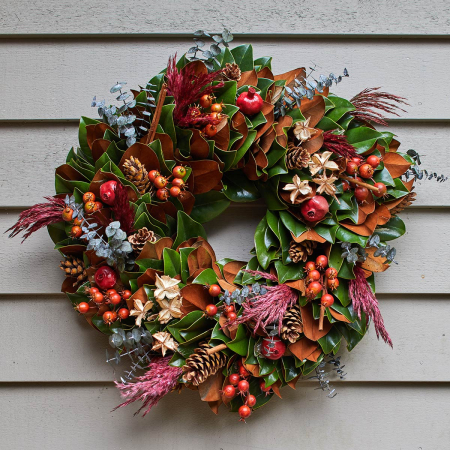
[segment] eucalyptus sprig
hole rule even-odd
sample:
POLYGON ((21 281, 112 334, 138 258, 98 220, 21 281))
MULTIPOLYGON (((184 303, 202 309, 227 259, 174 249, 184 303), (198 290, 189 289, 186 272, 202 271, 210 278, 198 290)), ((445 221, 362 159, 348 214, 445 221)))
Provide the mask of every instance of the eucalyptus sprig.
POLYGON ((197 30, 194 34, 194 38, 195 46, 191 47, 186 53, 186 57, 189 61, 202 60, 209 71, 214 71, 214 66, 213 61, 215 61, 219 66, 220 64, 216 57, 221 53, 220 44, 227 48, 233 39, 233 35, 225 28, 221 34, 215 34, 211 35, 203 30, 197 30), (205 40, 200 38, 211 38, 214 42, 210 45, 208 50, 204 50, 203 48, 206 44, 205 40))

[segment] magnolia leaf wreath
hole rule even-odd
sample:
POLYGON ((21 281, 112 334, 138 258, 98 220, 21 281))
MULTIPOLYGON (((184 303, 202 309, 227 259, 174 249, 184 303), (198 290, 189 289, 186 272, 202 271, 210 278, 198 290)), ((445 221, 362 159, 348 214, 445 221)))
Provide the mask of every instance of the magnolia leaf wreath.
POLYGON ((392 347, 375 295, 374 273, 388 270, 397 252, 387 243, 406 233, 404 224, 397 214, 414 201, 413 185, 416 178, 446 178, 417 169, 420 159, 416 151, 401 152, 392 132, 375 130, 375 124, 387 125, 383 113, 398 114, 406 99, 374 89, 365 89, 349 101, 330 93, 329 89, 349 75, 317 75, 315 68, 299 68, 276 76, 272 73, 270 56, 254 60, 251 44, 228 49, 233 36, 226 29, 220 36, 196 31, 195 46, 179 59, 171 56, 167 67, 138 90, 125 91, 125 82, 118 82, 110 90, 118 102, 114 106, 94 98, 92 106, 98 109, 99 120, 81 117, 78 148, 70 150, 65 163, 56 169, 56 195, 20 214, 18 222, 10 228, 12 237, 24 231, 24 239, 45 226, 63 259, 60 264, 65 276, 62 287, 76 310, 92 327, 108 336, 114 351, 106 360, 114 365, 129 356, 131 367, 116 384, 124 399, 120 407, 140 400, 144 416, 163 396, 186 386, 195 389, 216 414, 222 402, 244 420, 287 385, 293 388, 300 377, 316 378, 331 398, 336 394, 325 375, 324 365, 331 364, 341 377, 345 376, 337 353, 343 341, 350 352, 360 341, 373 321, 376 334, 392 347), (268 210, 256 228, 251 259, 247 263, 229 258, 218 261, 201 224, 218 216, 233 202, 252 202, 262 198, 268 210), (202 48, 209 38, 214 40, 208 51, 202 48))

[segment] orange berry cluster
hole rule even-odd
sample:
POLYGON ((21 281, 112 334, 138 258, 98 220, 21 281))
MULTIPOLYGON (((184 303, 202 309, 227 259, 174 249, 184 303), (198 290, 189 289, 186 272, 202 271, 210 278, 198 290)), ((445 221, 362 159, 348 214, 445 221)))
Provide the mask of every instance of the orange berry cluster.
POLYGON ((204 94, 200 99, 199 103, 202 109, 210 109, 210 112, 206 115, 210 122, 201 130, 203 134, 207 137, 212 137, 219 132, 216 125, 226 116, 222 113, 223 107, 223 103, 213 103, 215 96, 204 94))
POLYGON ((172 171, 173 178, 170 182, 170 177, 166 177, 162 176, 158 170, 154 170, 150 171, 148 175, 150 182, 154 185, 157 190, 156 192, 156 196, 159 200, 163 201, 167 201, 170 196, 177 198, 181 192, 181 190, 185 188, 185 183, 183 179, 186 175, 187 172, 184 166, 179 165, 175 167, 172 171))
MULTIPOLYGON (((115 308, 118 308, 117 312, 115 309, 104 312, 102 317, 105 324, 110 325, 119 319, 124 320, 128 318, 130 313, 129 309, 125 307, 118 307, 122 302, 130 298, 132 294, 130 290, 124 290, 119 293, 114 289, 110 289, 103 293, 96 287, 92 287, 86 290, 91 300, 97 307, 100 305, 111 305, 115 308)), ((88 313, 91 308, 88 302, 80 302, 76 308, 82 315, 88 313)))
POLYGON ((328 267, 328 259, 325 255, 321 255, 316 258, 316 261, 310 261, 305 264, 305 271, 307 272, 307 276, 305 280, 307 286, 306 291, 306 295, 309 300, 313 300, 323 290, 324 294, 321 298, 321 304, 326 307, 331 306, 334 302, 334 297, 331 295, 326 293, 327 289, 333 290, 337 289, 339 285, 339 281, 337 277, 338 271, 332 267, 328 267))

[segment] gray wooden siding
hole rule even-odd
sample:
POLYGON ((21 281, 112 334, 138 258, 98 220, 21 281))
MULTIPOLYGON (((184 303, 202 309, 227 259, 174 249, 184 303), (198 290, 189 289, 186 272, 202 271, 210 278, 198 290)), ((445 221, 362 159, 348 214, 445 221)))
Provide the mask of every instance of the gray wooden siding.
MULTIPOLYGON (((331 401, 309 380, 299 382, 296 392, 285 387, 282 400, 275 399, 243 425, 224 410, 217 418, 192 390, 170 395, 144 419, 133 416, 133 407, 110 412, 120 401, 109 366, 104 363, 105 339, 74 313, 69 302, 59 292, 62 279, 58 256, 44 230, 22 245, 0 234, 0 311, 2 344, 0 348, 0 448, 5 450, 40 449, 123 449, 127 448, 220 450, 324 448, 331 449, 442 450, 449 448, 450 390, 450 220, 450 185, 428 181, 417 185, 418 200, 403 216, 408 232, 396 242, 399 265, 377 276, 380 307, 394 342, 393 350, 377 340, 373 329, 351 353, 342 352, 348 374, 346 382, 332 379, 340 394, 331 401)), ((170 54, 190 48, 190 33, 199 27, 218 32, 226 25, 236 36, 234 44, 253 42, 255 57, 272 54, 275 74, 296 66, 317 64, 322 72, 348 70, 351 76, 334 89, 335 94, 350 97, 364 88, 378 86, 409 99, 409 113, 391 122, 390 130, 397 134, 403 149, 414 148, 423 155, 423 167, 449 174, 450 101, 447 92, 450 49, 450 6, 445 0, 335 1, 330 4, 290 0, 280 1, 239 2, 239 11, 228 2, 214 3, 205 0, 112 2, 107 0, 87 0, 82 3, 48 0, 38 2, 20 1, 0 3, 0 230, 10 227, 19 212, 53 191, 53 172, 77 140, 77 120, 80 115, 95 115, 89 104, 93 96, 108 99, 109 86, 118 79, 127 79, 131 88, 144 83, 165 65, 170 54)), ((208 236, 219 257, 248 258, 254 230, 264 210, 260 204, 232 207, 220 218, 207 225, 208 236)))

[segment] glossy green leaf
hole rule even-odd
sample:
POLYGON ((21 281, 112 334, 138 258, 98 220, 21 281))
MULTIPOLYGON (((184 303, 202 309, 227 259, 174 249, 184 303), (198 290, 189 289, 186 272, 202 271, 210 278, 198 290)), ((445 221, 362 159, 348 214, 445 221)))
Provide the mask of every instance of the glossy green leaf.
POLYGON ((204 311, 197 310, 189 313, 184 317, 178 321, 167 326, 167 328, 171 335, 179 342, 184 342, 185 340, 180 333, 181 330, 185 330, 198 320, 204 315, 204 311))
POLYGON ((164 248, 163 252, 164 270, 164 274, 169 276, 173 278, 180 274, 181 269, 180 254, 176 251, 168 248, 164 248))
POLYGON ((211 191, 201 194, 196 195, 194 207, 190 215, 192 220, 202 223, 207 222, 218 216, 227 209, 231 202, 230 201, 223 192, 211 190, 211 191))
POLYGON ((349 143, 354 146, 357 151, 357 153, 361 154, 367 151, 376 143, 378 139, 383 137, 383 135, 369 127, 357 127, 347 131, 346 136, 349 143))
POLYGON ((268 227, 266 218, 264 217, 257 226, 254 239, 257 257, 259 262, 263 268, 263 269, 267 269, 271 261, 274 259, 278 249, 269 248, 268 243, 266 239, 268 227))
POLYGON ((213 269, 209 268, 208 268, 204 270, 192 281, 193 284, 210 285, 217 284, 217 276, 213 269))
POLYGON ((289 213, 285 211, 280 211, 279 214, 280 218, 284 225, 289 231, 293 233, 295 237, 298 237, 307 230, 307 226, 300 222, 293 216, 289 213))
POLYGON ((339 345, 342 338, 342 336, 338 329, 333 326, 329 332, 324 336, 318 340, 318 342, 322 349, 325 354, 327 354, 331 353, 336 346, 339 345))
POLYGON ((235 338, 227 343, 228 348, 234 352, 242 356, 246 356, 247 354, 249 337, 247 335, 246 329, 244 325, 240 324, 238 327, 237 332, 235 338))
POLYGON ((381 241, 389 241, 397 238, 401 236, 406 232, 406 228, 404 222, 398 216, 394 216, 384 225, 376 227, 375 234, 380 236, 381 241))
POLYGON ((304 263, 292 263, 285 265, 280 261, 276 261, 275 266, 280 284, 285 283, 286 281, 295 280, 293 281, 303 278, 303 271, 304 263))
POLYGON ((248 202, 257 200, 260 196, 259 192, 254 183, 253 183, 245 176, 241 170, 238 170, 231 173, 225 173, 223 179, 224 189, 224 193, 229 200, 236 202, 248 202))
POLYGON ((202 237, 206 240, 206 233, 202 225, 194 220, 188 215, 184 212, 178 210, 177 217, 177 235, 173 247, 175 249, 183 242, 191 238, 196 237, 202 237))
POLYGON ((235 61, 239 66, 242 72, 252 70, 253 68, 253 50, 251 45, 245 44, 246 45, 241 45, 232 49, 231 52, 233 56, 235 61))
POLYGON ((344 227, 340 226, 337 231, 336 234, 336 238, 342 242, 346 242, 355 243, 360 245, 365 248, 368 238, 369 237, 362 236, 352 232, 344 227))

